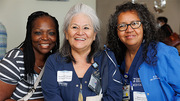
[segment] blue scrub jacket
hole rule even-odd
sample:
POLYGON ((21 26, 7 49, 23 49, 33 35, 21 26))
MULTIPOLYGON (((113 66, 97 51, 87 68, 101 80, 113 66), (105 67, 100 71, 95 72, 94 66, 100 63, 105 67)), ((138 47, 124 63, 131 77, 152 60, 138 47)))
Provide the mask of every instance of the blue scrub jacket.
MULTIPOLYGON (((69 63, 65 62, 65 59, 67 58, 62 57, 57 53, 48 57, 47 62, 46 60, 45 71, 42 80, 42 85, 43 93, 45 100, 46 101, 78 101, 78 99, 80 88, 80 81, 74 69, 72 62, 69 63), (57 82, 57 71, 72 71, 72 79, 71 81, 57 82)), ((108 73, 107 71, 108 77, 108 84, 107 91, 105 92, 103 92, 103 96, 102 101, 122 101, 122 84, 115 81, 116 80, 121 82, 122 79, 118 68, 114 66, 110 59, 108 57, 107 65, 108 63, 108 73), (115 73, 115 75, 112 74, 115 73), (116 70, 116 74, 115 72, 116 70)), ((91 74, 96 70, 91 65, 88 70, 86 72, 82 80, 82 87, 83 101, 86 101, 86 97, 89 96, 95 96, 96 94, 92 90, 88 88, 88 84, 90 79, 91 74)), ((98 65, 99 70, 100 70, 103 57, 104 51, 103 52, 102 50, 103 54, 96 54, 95 58, 94 56, 94 61, 98 63, 99 67, 98 65)), ((108 53, 110 56, 115 62, 117 65, 113 52, 109 51, 108 52, 108 53)))
MULTIPOLYGON (((178 51, 174 47, 168 46, 163 43, 159 42, 158 44, 157 53, 157 65, 155 66, 150 65, 145 62, 142 63, 138 71, 141 81, 147 97, 148 101, 180 101, 180 56, 178 55, 178 51)), ((150 53, 149 55, 151 55, 150 53)))

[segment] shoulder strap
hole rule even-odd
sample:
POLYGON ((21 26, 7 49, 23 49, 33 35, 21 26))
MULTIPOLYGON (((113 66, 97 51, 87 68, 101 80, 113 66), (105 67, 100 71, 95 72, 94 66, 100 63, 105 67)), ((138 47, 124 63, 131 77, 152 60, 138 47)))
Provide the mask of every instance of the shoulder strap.
POLYGON ((23 101, 21 100, 25 101, 29 101, 27 100, 32 96, 36 89, 39 83, 44 72, 44 68, 46 67, 43 67, 37 79, 36 78, 36 82, 34 84, 33 88, 31 89, 30 90, 27 95, 26 95, 22 98, 17 101, 23 101))
POLYGON ((33 87, 35 89, 36 89, 39 83, 44 72, 44 68, 46 67, 43 67, 35 83, 33 87))

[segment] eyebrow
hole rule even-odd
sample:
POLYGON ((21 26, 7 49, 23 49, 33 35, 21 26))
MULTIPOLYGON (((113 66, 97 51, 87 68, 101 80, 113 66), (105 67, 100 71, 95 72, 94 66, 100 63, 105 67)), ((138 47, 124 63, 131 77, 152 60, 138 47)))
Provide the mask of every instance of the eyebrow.
MULTIPOLYGON (((80 26, 78 25, 79 24, 73 23, 69 25, 75 25, 80 26)), ((89 24, 84 24, 86 25, 82 25, 85 26, 92 26, 89 24)))
MULTIPOLYGON (((141 20, 133 20, 135 21, 131 21, 130 24, 133 22, 137 22, 138 21, 139 22, 141 20)), ((125 22, 121 22, 118 24, 128 24, 125 22)))
MULTIPOLYGON (((32 29, 32 31, 35 31, 40 30, 40 31, 44 29, 36 28, 36 29, 32 29)), ((54 29, 46 29, 49 31, 56 31, 55 27, 54 29)))

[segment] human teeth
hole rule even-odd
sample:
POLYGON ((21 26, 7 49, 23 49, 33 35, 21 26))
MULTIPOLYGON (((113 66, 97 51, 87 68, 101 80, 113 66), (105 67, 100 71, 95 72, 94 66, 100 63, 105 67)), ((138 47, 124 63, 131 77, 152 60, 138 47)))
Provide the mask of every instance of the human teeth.
POLYGON ((126 37, 130 38, 135 37, 132 35, 126 37))
POLYGON ((77 38, 74 40, 80 40, 84 41, 86 39, 77 38))
POLYGON ((41 46, 49 46, 49 44, 41 44, 41 46))
POLYGON ((127 36, 130 37, 134 37, 132 36, 127 36))

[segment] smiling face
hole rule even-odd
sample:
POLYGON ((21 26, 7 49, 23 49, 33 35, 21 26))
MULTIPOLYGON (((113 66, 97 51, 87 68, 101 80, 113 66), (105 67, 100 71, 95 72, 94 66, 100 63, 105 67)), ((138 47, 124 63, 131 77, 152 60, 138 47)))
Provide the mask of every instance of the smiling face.
POLYGON ((72 51, 88 51, 88 53, 91 49, 91 45, 94 40, 95 40, 96 34, 94 31, 93 25, 91 19, 86 15, 82 13, 78 13, 80 14, 76 14, 72 19, 69 24, 68 29, 69 30, 65 31, 66 39, 69 41, 71 48, 72 51))
POLYGON ((32 36, 32 43, 33 49, 35 54, 46 54, 50 52, 56 44, 56 40, 57 34, 55 27, 56 28, 54 21, 49 17, 45 16, 41 17, 40 17, 35 20, 32 27, 31 38, 32 36))
MULTIPOLYGON (((120 31, 117 29, 119 39, 127 46, 125 47, 140 47, 141 44, 143 39, 143 28, 141 23, 141 26, 139 28, 135 29, 134 29, 130 26, 128 26, 127 30, 123 31, 120 31)), ((136 11, 128 11, 120 13, 120 15, 118 17, 118 21, 117 25, 122 24, 129 24, 134 22, 135 21, 140 21, 140 17, 139 19, 138 15, 136 11)))

